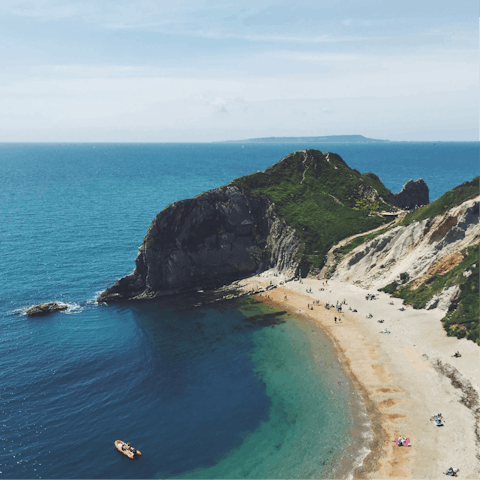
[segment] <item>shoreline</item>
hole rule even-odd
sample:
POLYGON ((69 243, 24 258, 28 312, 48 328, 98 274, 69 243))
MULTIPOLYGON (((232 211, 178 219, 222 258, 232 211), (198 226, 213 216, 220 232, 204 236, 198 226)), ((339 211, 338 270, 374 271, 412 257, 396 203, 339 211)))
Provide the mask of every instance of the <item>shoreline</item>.
POLYGON ((344 354, 339 348, 334 337, 317 321, 306 313, 300 313, 285 305, 270 298, 261 297, 256 300, 276 308, 280 308, 288 314, 305 323, 319 330, 328 342, 330 347, 337 359, 343 372, 349 378, 351 394, 356 396, 348 399, 355 424, 352 428, 351 434, 356 440, 354 444, 347 447, 347 452, 351 452, 339 463, 338 478, 345 478, 349 480, 360 477, 353 475, 361 466, 370 465, 370 471, 375 464, 377 456, 377 449, 372 449, 372 445, 377 445, 385 439, 385 433, 382 427, 378 413, 369 399, 363 386, 352 373, 348 366, 348 362, 344 354))
POLYGON ((480 444, 475 428, 480 421, 480 368, 478 362, 478 346, 470 341, 447 337, 439 320, 444 316, 442 311, 413 310, 410 306, 401 312, 402 300, 391 298, 386 294, 339 282, 311 279, 284 283, 285 278, 270 271, 238 282, 242 290, 262 290, 271 285, 276 288, 253 295, 257 300, 280 308, 297 317, 306 317, 321 328, 334 346, 341 363, 364 403, 374 437, 369 446, 370 452, 354 471, 354 478, 438 478, 450 467, 459 468, 459 478, 479 478, 479 457, 477 452, 480 444), (435 427, 430 420, 431 414, 440 412, 443 416, 445 427, 435 427), (410 437, 412 447, 397 447, 394 437, 410 437), (325 303, 335 304, 344 300, 343 315, 338 314, 336 308, 326 309, 325 303), (460 359, 450 357, 457 349, 463 354, 460 359), (377 300, 365 300, 367 293, 375 294, 377 300), (343 318, 341 322, 334 323, 334 316, 343 318), (391 334, 380 334, 385 327, 391 334), (366 318, 370 312, 374 318, 366 318), (380 319, 384 319, 384 323, 376 323, 380 319), (313 310, 306 307, 313 304, 313 310))

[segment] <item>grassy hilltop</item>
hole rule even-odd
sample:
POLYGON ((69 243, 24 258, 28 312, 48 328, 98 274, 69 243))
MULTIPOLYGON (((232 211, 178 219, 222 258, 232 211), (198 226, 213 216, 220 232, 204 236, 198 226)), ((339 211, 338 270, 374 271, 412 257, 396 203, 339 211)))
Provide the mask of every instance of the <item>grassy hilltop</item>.
POLYGON ((301 242, 301 246, 298 256, 302 274, 318 271, 324 263, 328 250, 343 238, 375 228, 387 222, 378 212, 395 207, 383 200, 391 193, 374 174, 368 173, 363 174, 349 167, 338 155, 331 153, 325 154, 317 150, 307 150, 292 153, 284 159, 263 172, 259 172, 237 179, 232 182, 250 195, 266 198, 274 203, 278 215, 294 228, 301 242))

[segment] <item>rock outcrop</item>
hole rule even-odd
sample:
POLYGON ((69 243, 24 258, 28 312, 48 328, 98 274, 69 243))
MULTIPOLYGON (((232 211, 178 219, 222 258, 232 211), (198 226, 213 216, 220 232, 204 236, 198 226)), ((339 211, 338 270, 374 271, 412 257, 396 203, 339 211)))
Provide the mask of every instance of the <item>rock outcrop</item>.
POLYGON ((65 304, 61 304, 54 302, 46 302, 48 303, 43 303, 30 307, 25 313, 26 315, 31 316, 40 316, 49 314, 58 311, 66 310, 69 306, 65 304))
POLYGON ((275 214, 274 208, 267 200, 248 196, 238 186, 228 185, 202 194, 194 198, 173 203, 158 214, 152 223, 139 250, 133 272, 102 293, 98 298, 99 302, 148 299, 170 294, 215 287, 274 267, 292 277, 296 272, 295 254, 298 249, 298 241, 293 230, 275 214))
MULTIPOLYGON (((231 184, 204 193, 194 198, 173 203, 157 215, 150 226, 137 255, 133 272, 122 278, 98 297, 99 302, 152 299, 165 295, 214 288, 272 268, 289 277, 300 274, 304 276, 321 265, 332 245, 346 236, 370 230, 388 221, 378 212, 395 206, 383 199, 393 195, 374 174, 361 174, 348 166, 340 156, 315 150, 303 150, 291 154, 265 170, 234 180, 231 184)), ((397 195, 420 202, 410 187, 406 187, 406 193, 397 195)), ((424 187, 414 187, 414 191, 424 191, 424 187)))
POLYGON ((419 179, 415 181, 411 180, 406 182, 399 193, 390 195, 387 199, 387 201, 403 209, 411 209, 417 206, 427 205, 429 202, 429 190, 427 185, 423 179, 419 179))

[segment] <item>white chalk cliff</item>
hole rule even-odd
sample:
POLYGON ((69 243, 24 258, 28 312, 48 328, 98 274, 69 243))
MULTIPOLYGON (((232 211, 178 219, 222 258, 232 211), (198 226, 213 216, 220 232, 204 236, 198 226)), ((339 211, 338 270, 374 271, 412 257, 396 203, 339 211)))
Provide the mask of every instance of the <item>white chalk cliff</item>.
MULTIPOLYGON (((436 273, 443 274, 450 270, 460 263, 463 258, 461 251, 470 246, 478 245, 480 241, 479 208, 480 196, 460 204, 444 213, 404 226, 399 226, 359 246, 346 255, 337 267, 332 278, 353 283, 366 288, 381 288, 395 281, 399 283, 409 283, 414 288, 436 273)), ((426 308, 439 308, 445 311, 458 293, 458 287, 450 287, 431 299, 426 308)))

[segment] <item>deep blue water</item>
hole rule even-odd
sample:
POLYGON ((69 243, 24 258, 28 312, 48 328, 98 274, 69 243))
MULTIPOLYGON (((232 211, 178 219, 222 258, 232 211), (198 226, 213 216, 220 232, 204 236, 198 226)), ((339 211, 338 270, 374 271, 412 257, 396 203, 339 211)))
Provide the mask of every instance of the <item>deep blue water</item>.
POLYGON ((312 148, 339 153, 351 167, 376 173, 388 188, 398 192, 405 181, 421 177, 429 184, 431 200, 478 174, 479 143, 396 143, 356 145, 160 144, 0 144, 0 476, 7 478, 145 478, 174 476, 204 478, 302 478, 334 472, 341 458, 352 453, 350 387, 322 333, 293 318, 273 329, 250 326, 241 320, 265 308, 232 304, 220 309, 183 309, 174 304, 99 306, 94 301, 96 294, 133 269, 136 252, 154 215, 170 203, 219 186, 241 175, 266 168, 294 150, 312 148), (69 311, 34 320, 22 315, 27 306, 49 300, 63 301, 71 305, 69 311), (134 463, 114 450, 115 439, 127 440, 142 451, 142 458, 134 463))

